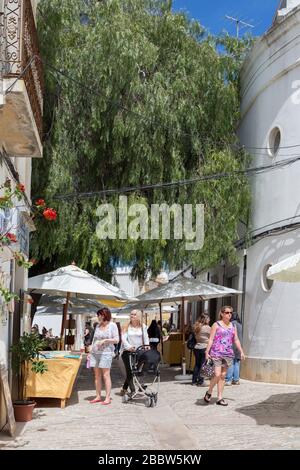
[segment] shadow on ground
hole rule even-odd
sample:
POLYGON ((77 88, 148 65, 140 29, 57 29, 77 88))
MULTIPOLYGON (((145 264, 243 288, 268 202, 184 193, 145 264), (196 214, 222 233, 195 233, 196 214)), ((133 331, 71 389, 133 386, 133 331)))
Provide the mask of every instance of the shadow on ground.
POLYGON ((255 419, 258 425, 267 425, 277 427, 300 427, 300 393, 287 393, 283 394, 271 395, 267 400, 248 406, 237 408, 236 411, 252 418, 255 419))

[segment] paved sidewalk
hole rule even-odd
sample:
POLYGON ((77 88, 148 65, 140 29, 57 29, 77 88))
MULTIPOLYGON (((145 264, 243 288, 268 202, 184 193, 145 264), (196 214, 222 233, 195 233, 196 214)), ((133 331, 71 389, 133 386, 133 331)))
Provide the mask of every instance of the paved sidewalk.
POLYGON ((90 405, 89 400, 94 397, 94 387, 92 371, 83 367, 80 372, 73 394, 65 409, 60 409, 57 402, 48 401, 40 402, 38 407, 34 412, 34 419, 27 424, 18 423, 18 436, 14 439, 0 434, 0 449, 109 449, 232 449, 300 449, 300 387, 258 383, 242 381, 240 386, 226 387, 224 397, 230 402, 228 407, 215 406, 215 397, 208 406, 202 401, 206 390, 202 387, 193 387, 189 384, 173 381, 178 369, 162 367, 161 372, 161 383, 157 408, 147 408, 142 400, 136 403, 123 404, 118 393, 122 384, 122 374, 116 360, 112 370, 113 383, 112 404, 108 406, 96 404, 90 405))

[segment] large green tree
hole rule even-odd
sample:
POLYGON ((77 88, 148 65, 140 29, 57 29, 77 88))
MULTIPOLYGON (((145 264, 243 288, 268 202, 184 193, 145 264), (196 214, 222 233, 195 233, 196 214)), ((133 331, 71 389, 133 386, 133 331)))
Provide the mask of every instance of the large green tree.
MULTIPOLYGON (((56 195, 175 181, 222 172, 229 173, 245 168, 246 157, 235 149, 236 138, 235 131, 239 116, 239 94, 238 85, 239 69, 247 43, 225 37, 217 39, 207 36, 199 23, 189 20, 185 14, 172 12, 171 0, 127 0, 79 1, 41 0, 40 5, 39 35, 46 76, 45 131, 44 158, 34 162, 33 193, 35 197, 44 197, 50 200, 56 195)), ((53 205, 59 210, 59 218, 50 226, 41 226, 32 240, 33 255, 49 268, 67 264, 74 259, 82 267, 102 275, 109 274, 117 261, 133 263, 135 273, 141 276, 150 268, 154 273, 165 263, 174 269, 188 263, 204 268, 228 257, 232 259, 239 221, 246 220, 249 201, 247 181, 241 175, 163 189, 131 192, 130 202, 142 201, 148 205, 155 203, 203 203, 205 207, 205 242, 202 250, 186 251, 184 240, 99 240, 96 235, 96 207, 103 202, 118 203, 118 195, 112 195, 54 200, 53 205)))

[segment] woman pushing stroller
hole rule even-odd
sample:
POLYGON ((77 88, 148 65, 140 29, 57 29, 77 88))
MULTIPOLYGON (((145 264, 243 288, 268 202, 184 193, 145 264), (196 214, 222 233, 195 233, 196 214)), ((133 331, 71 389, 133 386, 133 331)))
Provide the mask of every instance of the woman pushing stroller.
POLYGON ((136 351, 139 347, 144 346, 149 350, 149 339, 146 325, 142 324, 141 317, 141 312, 137 310, 132 310, 130 316, 130 321, 128 325, 124 330, 122 336, 122 348, 121 346, 122 354, 122 359, 125 367, 126 373, 126 378, 120 393, 123 397, 127 391, 129 387, 132 394, 135 393, 135 387, 134 387, 132 371, 130 363, 130 353, 136 351))

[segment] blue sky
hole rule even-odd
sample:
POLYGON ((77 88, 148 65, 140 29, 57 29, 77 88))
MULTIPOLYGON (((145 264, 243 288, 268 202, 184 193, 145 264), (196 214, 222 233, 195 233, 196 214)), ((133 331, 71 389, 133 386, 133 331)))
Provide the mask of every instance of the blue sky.
POLYGON ((274 14, 279 3, 279 0, 173 0, 173 10, 183 10, 187 12, 191 18, 195 18, 212 33, 216 34, 225 30, 230 34, 236 35, 236 25, 225 19, 225 15, 236 17, 246 22, 254 25, 254 28, 242 29, 241 35, 246 31, 251 30, 253 35, 258 36, 263 34, 271 25, 274 14))

